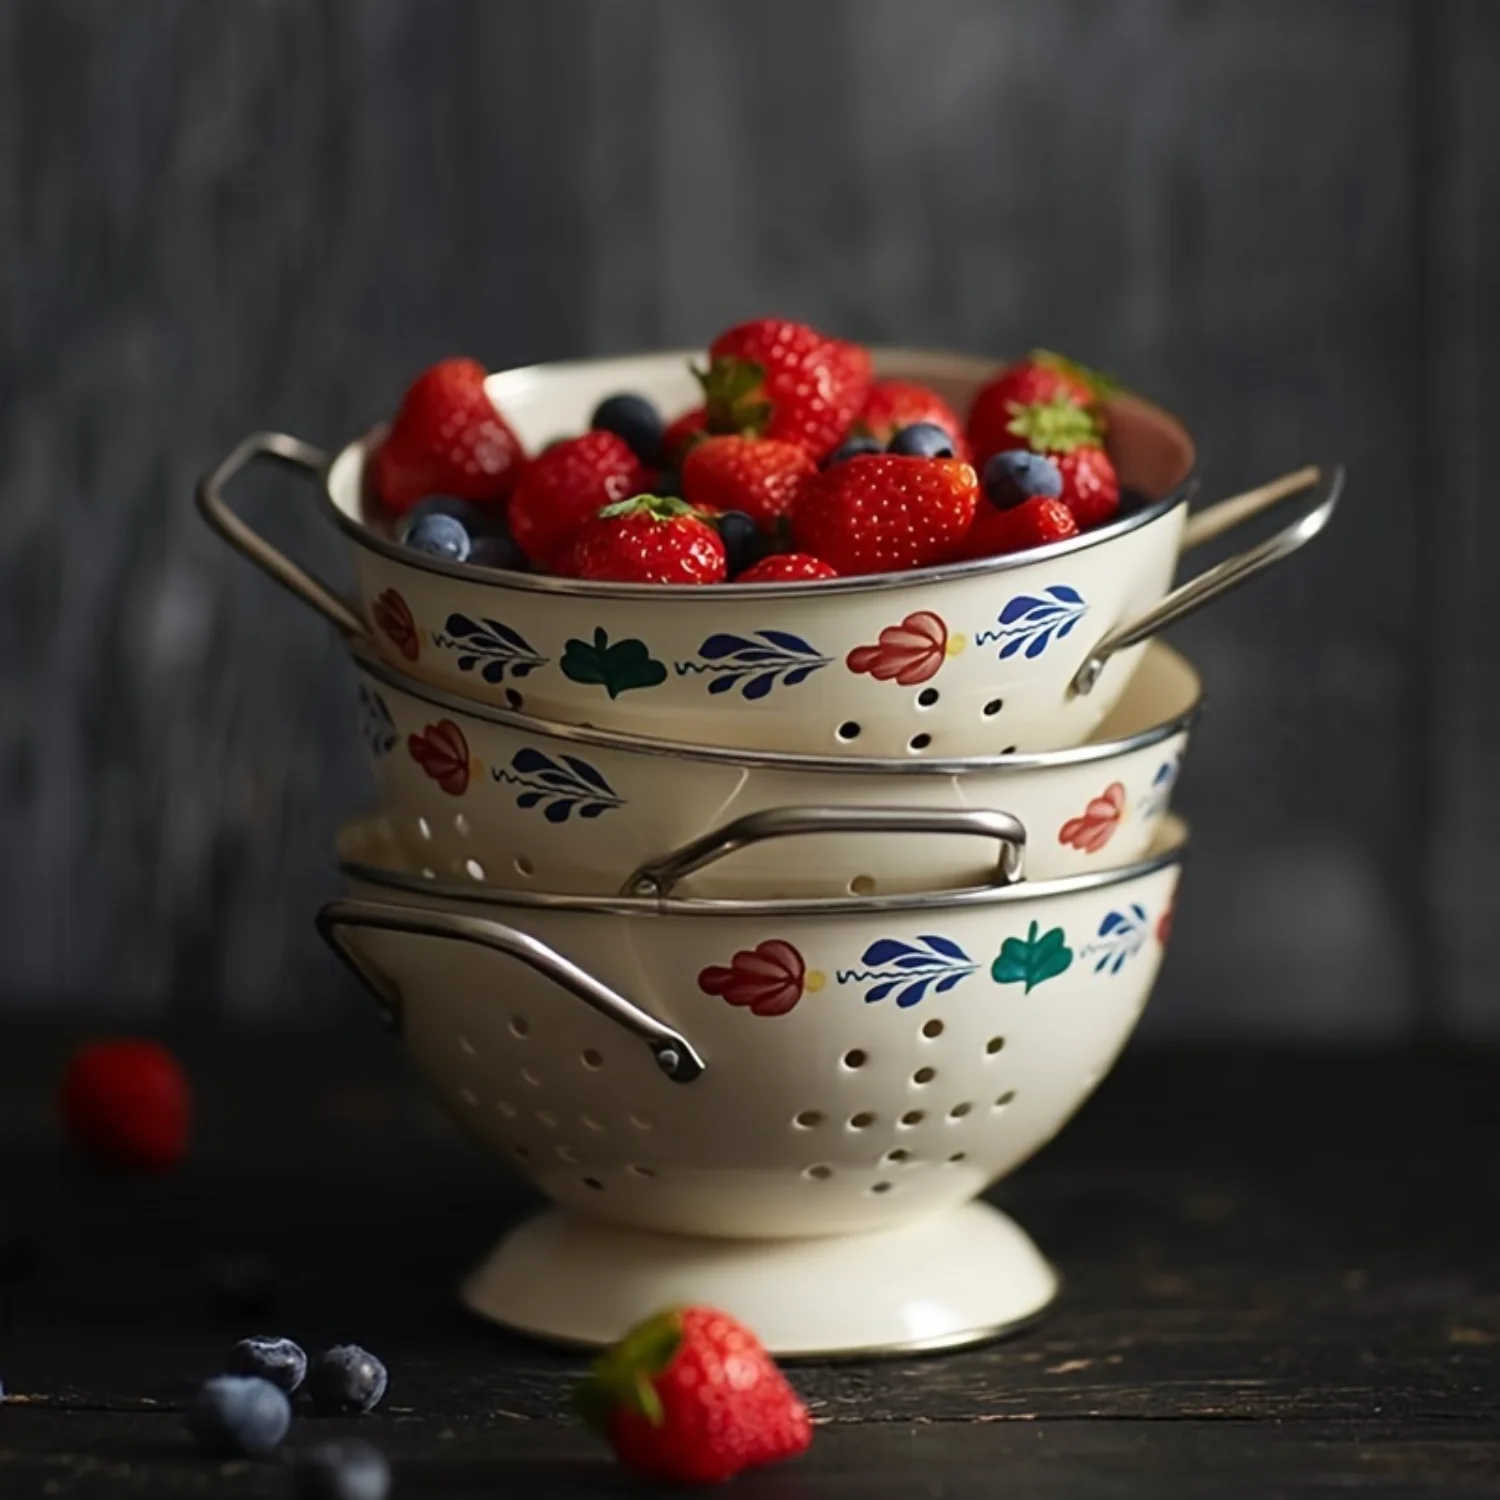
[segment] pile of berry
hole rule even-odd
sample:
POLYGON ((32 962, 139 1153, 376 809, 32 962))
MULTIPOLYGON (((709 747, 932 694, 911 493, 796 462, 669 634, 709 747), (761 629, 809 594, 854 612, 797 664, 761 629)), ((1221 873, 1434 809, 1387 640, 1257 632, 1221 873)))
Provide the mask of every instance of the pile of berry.
POLYGON ((1120 506, 1120 485, 1105 443, 1107 381, 1059 356, 1040 352, 1005 368, 980 390, 964 422, 939 394, 911 381, 873 378, 869 351, 797 323, 764 318, 730 328, 711 343, 707 367, 696 370, 703 403, 668 422, 647 398, 626 392, 608 397, 594 411, 588 433, 554 442, 532 458, 484 390, 485 370, 471 359, 450 359, 431 367, 411 386, 372 467, 375 497, 401 524, 406 545, 452 561, 595 580, 682 584, 811 580, 894 572, 1016 552, 1069 538, 1112 520, 1120 506))

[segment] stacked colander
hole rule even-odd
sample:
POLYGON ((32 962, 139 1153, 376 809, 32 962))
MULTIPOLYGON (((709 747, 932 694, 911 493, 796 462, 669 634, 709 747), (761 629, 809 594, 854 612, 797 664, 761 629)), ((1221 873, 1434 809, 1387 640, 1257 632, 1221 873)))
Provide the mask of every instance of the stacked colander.
MULTIPOLYGON (((409 551, 365 518, 365 473, 379 429, 328 456, 285 434, 252 435, 199 486, 200 509, 225 538, 335 624, 349 644, 357 678, 356 721, 376 771, 380 813, 343 829, 338 850, 350 893, 319 912, 318 928, 380 1001, 432 1088, 468 1134, 526 1175, 555 1205, 509 1234, 463 1288, 468 1305, 507 1327, 569 1344, 602 1345, 666 1302, 711 1302, 742 1318, 780 1356, 892 1352, 966 1344, 1028 1323, 1056 1295, 1057 1276, 1020 1227, 978 1196, 1057 1133, 1112 1064, 1149 996, 1170 930, 1186 833, 1168 806, 1201 699, 1198 674, 1158 633, 1308 542, 1332 517, 1342 476, 1312 467, 1190 515, 1194 445, 1174 418, 1133 396, 1109 397, 1109 449, 1123 484, 1148 499, 1121 520, 1046 548, 903 574, 707 588, 598 583, 476 568, 409 551), (347 602, 261 541, 224 503, 224 486, 258 456, 306 470, 356 560, 359 598, 347 602), (1282 501, 1298 512, 1284 530, 1174 587, 1180 556, 1282 501)), ((529 445, 580 427, 601 397, 629 388, 675 410, 693 399, 686 352, 525 368, 490 376, 488 391, 529 445)), ((877 373, 923 382, 962 409, 997 367, 968 357, 877 351, 877 373)))

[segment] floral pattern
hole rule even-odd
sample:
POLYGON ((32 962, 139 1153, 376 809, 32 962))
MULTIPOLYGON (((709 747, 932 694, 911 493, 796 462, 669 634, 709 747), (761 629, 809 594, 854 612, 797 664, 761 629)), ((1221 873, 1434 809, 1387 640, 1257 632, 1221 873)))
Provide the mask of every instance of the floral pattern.
POLYGON ((461 797, 467 789, 470 778, 470 758, 467 743, 459 726, 450 720, 444 719, 435 724, 427 725, 421 734, 411 734, 408 739, 408 749, 413 760, 448 794, 461 797))
POLYGON ((388 588, 377 597, 371 610, 374 622, 408 662, 416 662, 420 654, 420 638, 413 615, 405 600, 395 588, 388 588))
POLYGON ((1174 758, 1162 763, 1154 774, 1151 784, 1141 800, 1138 810, 1142 818, 1152 818, 1165 813, 1180 769, 1180 759, 1174 758))
POLYGON ((612 700, 625 691, 655 687, 665 681, 668 674, 665 665, 652 657, 644 641, 631 638, 611 643, 604 628, 595 628, 592 643, 576 638, 567 640, 560 665, 564 675, 572 681, 585 685, 595 684, 603 686, 612 700))
POLYGON ((801 637, 786 631, 765 629, 746 637, 725 633, 711 635, 698 647, 699 661, 675 663, 678 676, 699 673, 709 674, 708 693, 721 695, 738 687, 744 699, 753 701, 765 698, 775 686, 794 687, 833 662, 801 637))
POLYGON ((1137 903, 1131 903, 1124 911, 1109 911, 1101 922, 1096 940, 1086 945, 1082 951, 1083 957, 1094 961, 1094 973, 1118 974, 1128 960, 1141 950, 1151 928, 1145 909, 1137 903))
POLYGON ((1156 939, 1159 945, 1163 947, 1167 945, 1171 934, 1175 912, 1175 895, 1161 913, 1156 924, 1156 939))
POLYGON ((1067 945, 1064 931, 1060 926, 1042 934, 1036 921, 1031 921, 1025 938, 1011 937, 1006 939, 991 969, 992 978, 999 984, 1022 983, 1027 994, 1035 987, 1065 972, 1071 965, 1074 955, 1067 945))
POLYGON ((519 679, 545 664, 548 659, 538 653, 520 633, 498 620, 485 618, 478 622, 458 612, 449 615, 443 632, 435 636, 435 644, 445 649, 453 649, 459 652, 456 663, 460 671, 467 673, 479 667, 482 678, 488 683, 497 685, 504 682, 507 675, 519 679))
POLYGON ((879 681, 894 681, 901 686, 913 686, 927 681, 937 673, 945 661, 949 644, 948 630, 944 621, 931 611, 920 611, 908 615, 900 623, 881 630, 877 644, 859 646, 850 651, 846 659, 847 668, 853 673, 867 673, 879 681))
POLYGON ((981 631, 976 638, 980 645, 999 643, 998 659, 1008 659, 1022 652, 1028 660, 1040 657, 1052 642, 1066 637, 1087 612, 1088 605, 1077 591, 1068 585, 1057 584, 1047 587, 1039 596, 1017 595, 1005 604, 996 620, 1000 629, 981 631))
POLYGON ((513 756, 510 768, 493 768, 492 778, 520 788, 515 802, 520 809, 541 808, 547 821, 556 824, 566 823, 575 810, 582 819, 596 819, 605 812, 625 805, 625 799, 618 795, 598 768, 576 756, 561 753, 555 759, 532 747, 523 747, 513 756))
POLYGON ((1115 781, 1109 785, 1100 796, 1092 798, 1081 815, 1065 821, 1058 833, 1059 842, 1088 854, 1099 853, 1112 838, 1124 815, 1126 796, 1124 785, 1115 781))
POLYGON ((378 690, 362 682, 358 689, 359 730, 372 757, 378 761, 395 747, 399 738, 390 710, 378 690))
POLYGON ((710 966, 698 975, 698 986, 704 993, 722 998, 731 1005, 746 1008, 756 1016, 776 1016, 786 1014, 798 1003, 813 976, 809 976, 802 956, 792 944, 779 940, 766 940, 752 949, 736 952, 728 966, 710 966))
POLYGON ((839 970, 835 976, 840 984, 873 984, 864 996, 865 1003, 877 1003, 894 994, 896 1006, 908 1009, 926 998, 929 989, 936 993, 946 993, 975 972, 979 966, 955 941, 936 934, 924 934, 909 942, 896 939, 880 939, 870 945, 861 957, 865 970, 839 970))

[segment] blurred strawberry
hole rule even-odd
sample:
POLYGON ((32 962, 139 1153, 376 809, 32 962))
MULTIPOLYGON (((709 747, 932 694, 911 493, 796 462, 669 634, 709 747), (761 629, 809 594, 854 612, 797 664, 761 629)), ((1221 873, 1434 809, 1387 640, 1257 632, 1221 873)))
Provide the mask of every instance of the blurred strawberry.
POLYGON ((919 424, 931 424, 943 429, 953 441, 954 457, 967 462, 969 453, 963 424, 948 403, 934 391, 915 382, 893 379, 884 379, 873 382, 863 407, 853 423, 851 434, 871 437, 884 449, 899 430, 919 424))
POLYGON ((429 367, 408 389, 388 433, 373 458, 373 480, 377 496, 387 509, 399 514, 429 495, 440 494, 480 503, 501 503, 510 495, 526 460, 522 444, 485 392, 485 369, 473 359, 451 358, 429 367))
POLYGON ((666 426, 660 441, 660 451, 663 464, 680 466, 687 452, 705 431, 707 420, 707 410, 700 405, 681 414, 666 426))
POLYGON ((803 447, 772 439, 752 439, 731 435, 709 437, 692 446, 685 459, 681 470, 683 497, 691 504, 722 512, 739 511, 751 516, 760 527, 767 527, 788 508, 805 478, 816 472, 816 466, 803 447))
POLYGON ((623 439, 611 432, 597 430, 552 445, 529 465, 513 496, 507 516, 512 537, 533 564, 555 572, 564 571, 574 538, 582 525, 604 507, 642 492, 648 473, 623 439))
POLYGON ((839 576, 835 569, 820 559, 804 553, 777 554, 765 558, 738 575, 735 581, 748 583, 797 582, 835 578, 839 576))
POLYGON ((174 1055, 156 1042, 139 1038, 97 1042, 80 1048, 69 1060, 61 1084, 60 1105, 66 1132, 74 1147, 100 1164, 124 1171, 159 1172, 177 1166, 187 1151, 191 1103, 187 1078, 174 1055))

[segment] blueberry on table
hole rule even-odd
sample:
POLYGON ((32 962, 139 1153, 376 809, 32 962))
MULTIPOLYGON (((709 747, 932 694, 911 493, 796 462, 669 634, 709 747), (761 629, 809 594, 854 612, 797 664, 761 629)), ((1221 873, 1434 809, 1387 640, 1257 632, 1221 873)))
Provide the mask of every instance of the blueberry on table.
POLYGON ((732 578, 761 560, 768 549, 768 539, 750 515, 740 511, 726 511, 714 519, 725 549, 727 577, 732 578))
POLYGON ((220 1375, 203 1383, 187 1411, 187 1424, 202 1453, 213 1458, 264 1457, 275 1451, 287 1434, 292 1414, 286 1394, 271 1382, 258 1377, 220 1375))
POLYGON ((823 467, 828 467, 855 457, 879 453, 883 451, 881 444, 871 436, 858 435, 847 438, 824 460, 823 467))
POLYGON ((225 1367, 230 1374, 261 1377, 289 1394, 301 1386, 307 1371, 307 1358, 303 1350, 293 1340, 283 1337, 252 1337, 241 1340, 230 1352, 225 1367))
POLYGON ((892 437, 887 451, 893 454, 926 458, 953 458, 955 450, 952 437, 945 429, 934 423, 919 422, 900 429, 892 437))
POLYGON ((590 424, 592 429, 611 432, 622 439, 644 465, 655 465, 659 459, 664 423, 660 413, 650 400, 635 393, 621 393, 609 397, 602 401, 593 413, 590 424))
POLYGON ((1021 449, 1003 451, 992 456, 985 465, 982 477, 984 491, 991 504, 1002 510, 1012 509, 1035 497, 1056 498, 1062 493, 1062 477, 1057 465, 1048 457, 1021 449))
POLYGON ((314 1405, 319 1412, 331 1415, 352 1415, 367 1412, 379 1403, 386 1391, 387 1371, 382 1362, 363 1348, 352 1344, 332 1347, 321 1355, 309 1371, 308 1386, 314 1405))
POLYGON ((297 1455, 293 1475, 293 1500, 384 1500, 390 1491, 391 1475, 388 1461, 379 1450, 357 1439, 346 1439, 317 1445, 297 1455))
POLYGON ((407 528, 403 539, 407 547, 449 561, 462 563, 469 559, 472 548, 472 541, 468 527, 458 517, 435 511, 421 516, 407 528))

